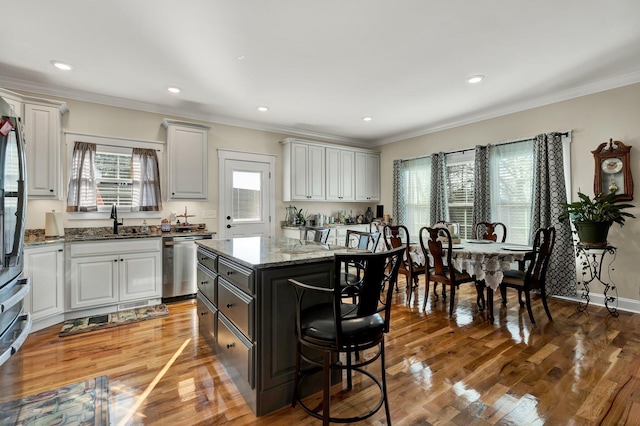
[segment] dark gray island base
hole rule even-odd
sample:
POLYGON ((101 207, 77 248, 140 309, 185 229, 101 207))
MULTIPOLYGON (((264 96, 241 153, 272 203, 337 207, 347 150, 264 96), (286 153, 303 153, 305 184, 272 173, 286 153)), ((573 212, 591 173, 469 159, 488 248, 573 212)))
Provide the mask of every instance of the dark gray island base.
MULTIPOLYGON (((352 250, 339 246, 329 246, 287 238, 249 237, 223 240, 198 240, 198 290, 197 300, 200 332, 212 347, 228 374, 255 414, 261 416, 291 403, 295 361, 295 300, 293 290, 287 280, 292 278, 315 285, 329 286, 333 278, 333 254, 352 250)), ((306 390, 311 393, 319 388, 306 390)))

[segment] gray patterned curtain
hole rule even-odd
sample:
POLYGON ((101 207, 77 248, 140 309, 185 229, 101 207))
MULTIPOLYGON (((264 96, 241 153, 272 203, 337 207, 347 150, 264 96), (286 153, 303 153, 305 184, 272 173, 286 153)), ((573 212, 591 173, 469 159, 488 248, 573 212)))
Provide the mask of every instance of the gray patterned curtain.
POLYGON ((550 133, 537 135, 534 145, 534 194, 532 212, 532 230, 542 227, 554 226, 556 230, 556 240, 547 271, 546 282, 547 293, 552 295, 571 296, 576 296, 576 284, 575 255, 569 221, 560 222, 558 218, 562 212, 558 203, 566 200, 566 191, 564 175, 562 142, 560 133, 550 133))
POLYGON ((76 141, 74 147, 72 156, 71 175, 69 180, 67 206, 66 212, 93 212, 97 211, 97 187, 95 177, 94 161, 97 147, 96 144, 76 141))
POLYGON ((132 211, 158 211, 162 210, 162 206, 160 182, 158 158, 155 149, 133 148, 131 162, 133 195, 132 196, 132 211))
POLYGON ((475 224, 482 222, 491 222, 490 184, 489 163, 490 149, 490 145, 484 146, 476 145, 475 150, 474 181, 474 195, 472 219, 474 228, 472 237, 477 238, 475 234, 475 224))
POLYGON ((431 197, 431 204, 430 217, 432 222, 434 223, 441 220, 449 221, 449 216, 447 194, 446 154, 443 152, 432 154, 431 197))
POLYGON ((404 186, 403 171, 404 160, 394 160, 393 165, 393 189, 392 212, 392 219, 395 224, 403 224, 406 218, 406 203, 405 199, 406 193, 404 186))

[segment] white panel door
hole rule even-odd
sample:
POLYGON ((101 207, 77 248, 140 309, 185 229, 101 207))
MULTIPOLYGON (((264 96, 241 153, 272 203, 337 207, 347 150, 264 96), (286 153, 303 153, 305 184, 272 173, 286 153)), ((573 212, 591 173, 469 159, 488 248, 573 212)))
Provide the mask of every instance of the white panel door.
POLYGON ((270 172, 270 163, 225 159, 224 164, 224 202, 221 207, 224 218, 224 228, 220 232, 226 238, 246 236, 270 236, 271 223, 270 210, 271 197, 270 172))

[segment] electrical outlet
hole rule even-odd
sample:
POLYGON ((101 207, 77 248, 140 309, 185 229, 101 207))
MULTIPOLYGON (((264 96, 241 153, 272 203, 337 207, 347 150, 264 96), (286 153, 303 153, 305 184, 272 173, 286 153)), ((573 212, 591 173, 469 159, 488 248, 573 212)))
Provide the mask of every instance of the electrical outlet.
POLYGON ((215 210, 204 210, 203 213, 203 218, 206 219, 216 219, 217 217, 217 211, 215 210))

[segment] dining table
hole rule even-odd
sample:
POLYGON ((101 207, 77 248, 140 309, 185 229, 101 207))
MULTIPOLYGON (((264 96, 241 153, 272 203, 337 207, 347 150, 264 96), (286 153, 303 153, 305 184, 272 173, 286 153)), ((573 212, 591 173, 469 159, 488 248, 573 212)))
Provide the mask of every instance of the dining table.
MULTIPOLYGON (((466 272, 475 277, 476 282, 485 285, 487 293, 486 302, 488 306, 488 319, 493 322, 493 292, 499 288, 504 276, 504 271, 517 268, 526 260, 530 259, 533 254, 533 248, 528 245, 517 244, 505 242, 495 242, 491 240, 475 239, 461 239, 459 243, 452 243, 452 265, 458 272, 466 272)), ((416 254, 411 257, 418 263, 425 263, 419 244, 411 244, 411 251, 416 254)), ((442 248, 446 248, 448 244, 444 244, 442 248)))

